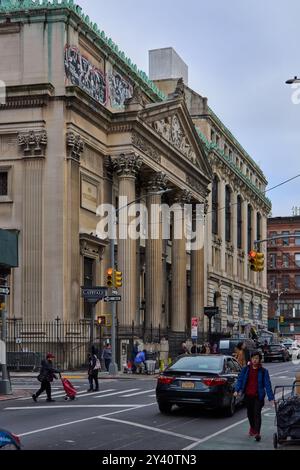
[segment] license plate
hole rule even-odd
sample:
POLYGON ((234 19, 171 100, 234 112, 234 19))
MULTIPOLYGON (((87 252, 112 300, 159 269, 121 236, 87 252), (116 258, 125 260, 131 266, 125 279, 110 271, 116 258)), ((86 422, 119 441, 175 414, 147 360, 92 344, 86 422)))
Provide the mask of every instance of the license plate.
POLYGON ((193 382, 183 381, 185 382, 181 382, 181 388, 188 389, 194 389, 195 387, 195 383, 193 382))

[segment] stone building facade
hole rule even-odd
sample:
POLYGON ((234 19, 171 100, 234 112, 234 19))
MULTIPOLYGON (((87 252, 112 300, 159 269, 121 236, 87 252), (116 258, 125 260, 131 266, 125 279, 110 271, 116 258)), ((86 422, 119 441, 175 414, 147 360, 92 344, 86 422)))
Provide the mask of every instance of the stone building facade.
MULTIPOLYGON (((205 150, 205 145, 195 127, 180 87, 168 98, 124 54, 71 0, 38 3, 28 0, 25 5, 12 1, 0 2, 0 77, 6 85, 6 102, 0 105, 0 214, 1 228, 20 230, 20 265, 14 272, 10 281, 12 293, 8 307, 10 317, 22 318, 26 322, 52 321, 58 316, 63 321, 89 319, 91 315, 91 306, 81 298, 81 286, 105 286, 105 273, 110 264, 108 241, 97 232, 99 217, 96 209, 103 203, 117 204, 122 196, 126 196, 129 203, 144 196, 149 209, 152 203, 188 203, 206 205, 212 174, 205 150), (173 190, 163 195, 158 191, 173 190)), ((196 312, 203 325, 204 287, 204 248, 188 252, 185 240, 164 240, 160 236, 153 240, 118 239, 115 249, 118 269, 123 272, 122 300, 118 305, 119 326, 129 330, 133 324, 155 329, 169 327, 174 333, 183 333, 189 325, 192 312, 196 312)), ((109 305, 101 301, 97 304, 96 315, 110 315, 109 305)))
MULTIPOLYGON (((208 100, 184 84, 184 93, 186 104, 197 132, 205 148, 208 160, 212 168, 213 177, 208 200, 209 204, 206 219, 205 248, 204 295, 206 306, 219 306, 219 315, 213 319, 213 330, 217 333, 238 333, 247 334, 251 327, 266 327, 268 320, 268 294, 266 269, 260 273, 252 272, 249 267, 248 256, 249 251, 254 248, 254 241, 266 238, 267 230, 267 218, 271 208, 271 202, 265 195, 267 181, 262 171, 208 105, 208 100)), ((172 94, 176 85, 176 79, 163 78, 154 82, 166 94, 172 94)), ((266 254, 266 244, 262 244, 260 250, 266 254)), ((152 76, 160 76, 157 71, 151 71, 152 76)), ((159 53, 160 59, 164 48, 159 53)))

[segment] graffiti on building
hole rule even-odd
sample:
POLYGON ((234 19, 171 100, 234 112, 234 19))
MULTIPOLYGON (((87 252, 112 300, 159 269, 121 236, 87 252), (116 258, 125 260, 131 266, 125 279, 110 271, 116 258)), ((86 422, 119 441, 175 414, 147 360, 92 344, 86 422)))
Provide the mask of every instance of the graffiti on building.
POLYGON ((76 85, 89 94, 94 99, 102 104, 106 104, 107 98, 107 90, 105 77, 101 71, 92 64, 89 60, 82 56, 78 48, 73 46, 67 46, 65 49, 65 57, 64 62, 66 75, 73 85, 76 85))
POLYGON ((109 73, 108 79, 109 83, 109 93, 111 106, 114 108, 118 108, 123 106, 126 99, 131 98, 133 94, 133 88, 131 84, 126 80, 117 72, 109 73))

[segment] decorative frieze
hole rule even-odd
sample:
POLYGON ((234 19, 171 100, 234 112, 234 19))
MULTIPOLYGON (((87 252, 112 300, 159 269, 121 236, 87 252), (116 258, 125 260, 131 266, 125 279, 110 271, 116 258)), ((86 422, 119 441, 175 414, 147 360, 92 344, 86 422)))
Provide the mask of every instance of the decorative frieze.
POLYGON ((174 115, 154 122, 152 125, 156 132, 173 145, 183 154, 194 164, 196 164, 196 155, 189 141, 182 128, 181 124, 177 115, 174 115))
POLYGON ((208 194, 209 194, 209 190, 205 187, 203 183, 200 182, 195 178, 187 175, 186 182, 191 188, 199 193, 203 198, 207 198, 208 194))
POLYGON ((66 138, 67 150, 67 158, 70 158, 74 160, 79 163, 81 154, 83 152, 84 148, 84 143, 80 136, 80 135, 73 133, 75 132, 69 131, 71 132, 67 132, 66 138))
POLYGON ((159 152, 145 139, 137 133, 135 131, 132 135, 132 144, 136 147, 142 151, 153 160, 159 163, 160 163, 161 159, 159 152))
POLYGON ((25 157, 45 157, 45 151, 47 144, 47 134, 45 130, 39 131, 32 130, 28 132, 23 132, 18 135, 18 144, 22 149, 25 157))

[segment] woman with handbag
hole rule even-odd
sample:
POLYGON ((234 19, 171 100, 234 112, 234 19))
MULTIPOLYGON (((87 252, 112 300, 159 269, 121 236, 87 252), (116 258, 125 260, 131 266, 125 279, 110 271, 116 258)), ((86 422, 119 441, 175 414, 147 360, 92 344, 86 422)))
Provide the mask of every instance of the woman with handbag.
POLYGON ((56 357, 51 353, 47 353, 46 360, 42 360, 40 372, 37 378, 41 383, 40 389, 36 393, 32 395, 32 399, 36 402, 39 395, 45 391, 47 395, 47 402, 52 402, 56 401, 51 398, 51 383, 55 377, 56 380, 57 378, 55 374, 61 372, 53 367, 52 359, 56 357))

